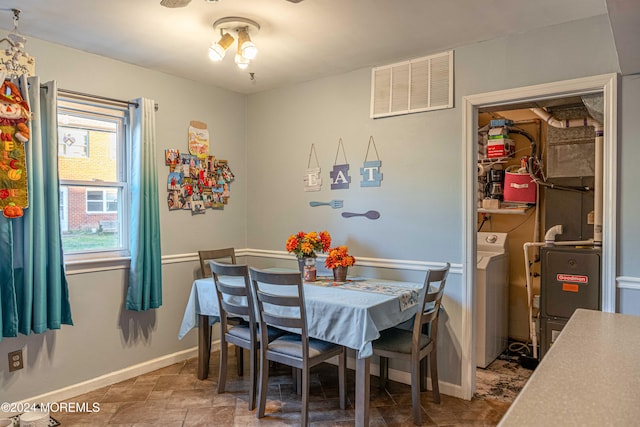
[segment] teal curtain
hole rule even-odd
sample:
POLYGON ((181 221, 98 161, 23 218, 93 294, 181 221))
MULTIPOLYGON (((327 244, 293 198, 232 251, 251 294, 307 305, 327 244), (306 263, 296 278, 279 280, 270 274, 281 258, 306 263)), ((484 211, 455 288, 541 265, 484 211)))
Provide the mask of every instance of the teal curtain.
POLYGON ((132 116, 131 197, 130 247, 131 257, 126 305, 129 310, 139 311, 157 308, 162 305, 162 266, 160 236, 158 180, 156 145, 155 104, 153 100, 141 98, 134 102, 138 105, 134 109, 132 116))
POLYGON ((0 305, 3 337, 13 337, 20 333, 28 335, 32 332, 41 333, 49 329, 59 329, 62 324, 73 325, 69 301, 68 286, 64 266, 59 215, 59 189, 57 151, 57 89, 54 81, 41 86, 38 77, 27 78, 23 77, 17 83, 29 104, 32 115, 30 140, 26 144, 29 202, 29 207, 25 209, 23 217, 11 219, 0 216, 0 250, 2 254, 0 264, 0 305))

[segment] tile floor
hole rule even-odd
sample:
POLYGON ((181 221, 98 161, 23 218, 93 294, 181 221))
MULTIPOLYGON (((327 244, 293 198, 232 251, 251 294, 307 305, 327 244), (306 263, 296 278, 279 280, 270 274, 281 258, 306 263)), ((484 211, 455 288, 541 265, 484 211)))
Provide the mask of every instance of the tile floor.
MULTIPOLYGON (((216 394, 219 352, 212 353, 209 379, 201 380, 196 379, 197 359, 192 359, 70 399, 66 402, 100 403, 100 411, 91 413, 58 412, 51 415, 64 426, 226 426, 294 426, 299 424, 300 399, 293 386, 290 368, 273 369, 270 378, 266 417, 259 420, 255 418, 255 411, 248 411, 248 371, 242 379, 235 375, 235 366, 230 367, 226 394, 216 394)), ((441 395, 441 404, 434 404, 430 391, 422 394, 423 426, 496 425, 509 406, 511 396, 494 398, 480 395, 469 401, 441 395)), ((347 410, 339 410, 337 383, 337 367, 324 364, 312 371, 310 407, 310 425, 316 427, 354 425, 354 371, 347 370, 347 410)), ((379 390, 377 377, 371 376, 370 426, 412 426, 410 387, 403 384, 390 382, 387 390, 379 390)))

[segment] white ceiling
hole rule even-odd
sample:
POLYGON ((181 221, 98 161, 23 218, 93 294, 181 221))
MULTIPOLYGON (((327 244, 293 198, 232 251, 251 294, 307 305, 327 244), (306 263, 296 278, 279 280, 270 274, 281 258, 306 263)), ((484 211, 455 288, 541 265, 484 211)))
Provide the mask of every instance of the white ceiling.
MULTIPOLYGON (((185 8, 171 9, 160 6, 160 0, 3 0, 2 9, 21 8, 19 32, 26 36, 45 40, 211 85, 219 86, 241 93, 251 93, 366 67, 381 65, 440 52, 471 43, 607 13, 607 0, 306 0, 296 4, 283 0, 220 0, 216 2, 194 0, 185 8), (221 63, 211 63, 207 54, 210 44, 220 38, 211 25, 218 19, 227 16, 241 16, 255 20, 261 25, 261 31, 252 38, 260 52, 248 70, 240 71, 233 62, 233 52, 229 52, 221 63), (250 79, 249 72, 255 73, 255 81, 250 79)), ((13 26, 12 12, 0 12, 0 28, 11 30, 13 26)), ((615 0, 616 3, 634 3, 638 0, 615 0)))

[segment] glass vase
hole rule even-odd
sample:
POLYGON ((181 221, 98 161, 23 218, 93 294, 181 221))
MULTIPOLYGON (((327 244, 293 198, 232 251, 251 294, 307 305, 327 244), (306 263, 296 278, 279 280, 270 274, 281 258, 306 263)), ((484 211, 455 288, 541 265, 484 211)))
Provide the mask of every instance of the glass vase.
POLYGON ((316 262, 315 258, 309 257, 311 258, 305 258, 305 261, 303 269, 303 280, 307 282, 312 282, 316 281, 316 262))

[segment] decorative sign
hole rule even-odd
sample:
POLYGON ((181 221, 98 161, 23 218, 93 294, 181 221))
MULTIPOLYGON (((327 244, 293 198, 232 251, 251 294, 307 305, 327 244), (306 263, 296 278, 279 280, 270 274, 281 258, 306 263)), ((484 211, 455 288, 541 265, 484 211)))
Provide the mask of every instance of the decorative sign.
POLYGON ((191 131, 195 122, 191 122, 189 134, 189 152, 197 154, 182 154, 176 149, 165 149, 165 163, 170 169, 167 180, 167 187, 168 193, 167 202, 169 210, 189 210, 194 214, 204 214, 207 209, 223 209, 230 196, 230 183, 234 180, 234 176, 226 160, 220 160, 208 155, 208 131, 205 145, 201 135, 194 139, 191 131), (206 146, 206 151, 202 152, 206 146))
POLYGON ((361 169, 360 167, 360 173, 362 176, 361 187, 381 187, 382 174, 380 171, 381 164, 375 143, 371 135, 369 142, 366 155, 365 156, 365 160, 361 169), (372 143, 378 160, 372 161, 367 161, 369 150, 372 143))
POLYGON ((330 176, 332 180, 331 185, 331 190, 340 189, 348 189, 352 178, 348 175, 349 165, 347 161, 342 139, 340 138, 332 172, 330 172, 330 176), (340 165, 336 164, 340 148, 342 148, 343 155, 345 159, 345 163, 340 165))
POLYGON ((27 103, 22 97, 17 86, 10 82, 3 80, 0 90, 0 209, 5 217, 10 218, 21 217, 24 213, 23 209, 28 207, 28 188, 25 149, 25 145, 30 138, 30 131, 27 125, 30 115, 29 107, 27 103))
POLYGON ((205 123, 197 121, 191 121, 189 129, 189 153, 201 159, 206 158, 209 151, 209 133, 207 129, 207 125, 205 123))
POLYGON ((333 170, 330 174, 330 176, 332 179, 331 190, 339 189, 348 189, 352 178, 348 174, 349 164, 343 164, 341 165, 334 165, 333 170))
POLYGON ((304 178, 305 185, 304 190, 308 192, 313 191, 320 191, 322 184, 322 180, 320 177, 321 168, 320 168, 315 149, 315 145, 312 144, 309 156, 308 165, 304 178), (316 163, 316 167, 311 169, 311 155, 314 154, 316 163))

